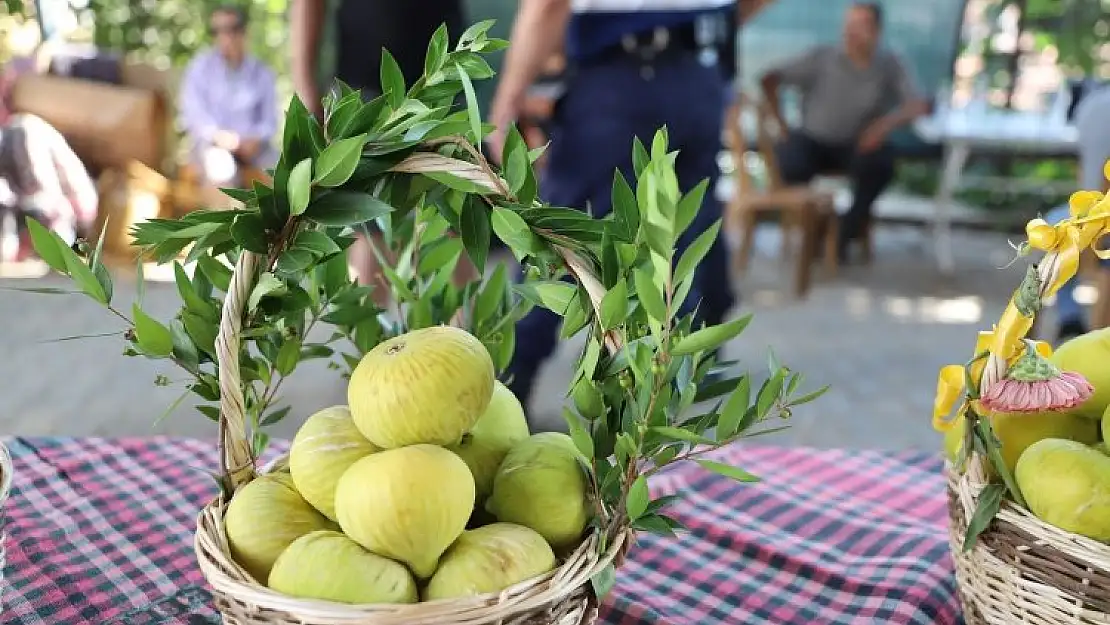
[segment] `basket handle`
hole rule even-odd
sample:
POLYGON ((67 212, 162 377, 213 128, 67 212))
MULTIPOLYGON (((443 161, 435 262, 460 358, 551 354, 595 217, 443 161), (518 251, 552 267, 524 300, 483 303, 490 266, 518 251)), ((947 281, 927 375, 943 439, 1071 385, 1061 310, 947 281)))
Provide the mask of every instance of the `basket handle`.
MULTIPOLYGON (((219 439, 220 470, 232 494, 255 477, 256 465, 246 418, 245 403, 239 364, 244 310, 259 273, 260 257, 243 249, 234 267, 231 282, 223 302, 220 323, 216 340, 216 353, 220 394, 219 439)), ((482 165, 430 152, 415 152, 390 169, 394 172, 417 174, 443 172, 466 178, 483 186, 495 196, 508 196, 506 184, 467 142, 455 139, 447 140, 440 139, 427 145, 434 146, 449 142, 468 150, 482 165)), ((552 243, 552 247, 563 259, 571 275, 586 290, 597 317, 601 316, 601 301, 607 291, 588 263, 574 250, 552 243)), ((604 337, 604 346, 615 355, 624 344, 623 337, 616 330, 609 330, 604 337)))

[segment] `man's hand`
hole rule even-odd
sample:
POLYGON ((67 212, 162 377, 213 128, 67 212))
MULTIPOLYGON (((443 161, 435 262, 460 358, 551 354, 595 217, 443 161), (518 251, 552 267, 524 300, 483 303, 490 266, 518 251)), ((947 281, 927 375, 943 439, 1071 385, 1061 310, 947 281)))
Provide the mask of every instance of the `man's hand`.
POLYGON ((867 127, 861 135, 858 141, 857 147, 858 153, 865 154, 873 152, 880 149, 886 140, 889 131, 884 123, 876 122, 867 127))
POLYGON ((235 153, 240 149, 241 141, 239 135, 233 132, 225 130, 220 130, 215 133, 212 139, 213 146, 235 153))
POLYGON ((262 150, 262 140, 255 138, 250 138, 241 140, 237 155, 242 160, 249 163, 255 160, 262 150))
POLYGON ((493 101, 490 122, 497 127, 485 140, 489 153, 489 157, 494 163, 499 164, 502 156, 509 126, 517 121, 522 105, 517 98, 510 98, 500 93, 493 101))

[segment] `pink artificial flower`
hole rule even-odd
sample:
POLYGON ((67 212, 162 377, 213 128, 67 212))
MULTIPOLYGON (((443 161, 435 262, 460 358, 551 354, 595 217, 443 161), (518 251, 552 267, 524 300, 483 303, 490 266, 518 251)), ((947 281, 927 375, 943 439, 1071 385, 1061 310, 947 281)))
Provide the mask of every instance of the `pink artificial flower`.
POLYGON ((1008 377, 991 386, 980 399, 981 406, 992 412, 1028 413, 1066 410, 1078 406, 1088 399, 1095 392, 1093 387, 1081 374, 1070 372, 1059 372, 1055 377, 1041 380, 1024 381, 1008 377))

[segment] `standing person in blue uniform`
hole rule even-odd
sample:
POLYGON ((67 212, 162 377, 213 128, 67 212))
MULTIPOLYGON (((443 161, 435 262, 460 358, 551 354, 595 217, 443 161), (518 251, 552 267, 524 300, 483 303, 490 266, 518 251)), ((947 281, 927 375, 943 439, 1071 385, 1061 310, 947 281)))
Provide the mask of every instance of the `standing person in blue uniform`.
MULTIPOLYGON (((519 5, 509 47, 492 106, 491 121, 498 128, 489 141, 492 154, 500 155, 506 127, 518 119, 526 92, 552 54, 564 45, 568 63, 566 91, 554 109, 542 191, 544 200, 554 205, 586 209, 601 216, 610 211, 613 174, 618 168, 629 182, 634 180, 631 152, 635 136, 647 145, 658 128, 667 126, 671 147, 680 151, 675 167, 681 188, 686 192, 707 177, 712 182, 702 210, 679 244, 682 249, 722 215, 712 190, 719 174, 717 162, 735 43, 736 25, 755 0, 642 0, 523 0, 519 5)), ((538 368, 555 350, 560 320, 554 313, 537 307, 517 327, 517 348, 508 372, 511 389, 527 407, 538 368)), ((697 306, 701 322, 720 324, 733 304, 725 244, 719 240, 698 267, 687 307, 697 306)))

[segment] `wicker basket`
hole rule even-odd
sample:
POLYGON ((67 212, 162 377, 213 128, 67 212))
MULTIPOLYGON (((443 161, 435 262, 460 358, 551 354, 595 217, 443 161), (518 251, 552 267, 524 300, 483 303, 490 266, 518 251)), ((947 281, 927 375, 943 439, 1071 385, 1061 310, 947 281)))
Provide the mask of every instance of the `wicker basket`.
POLYGON ((6 446, 0 441, 0 614, 3 614, 3 598, 4 580, 6 565, 6 552, 5 545, 7 540, 6 533, 7 518, 3 510, 9 497, 13 481, 14 469, 10 453, 6 446))
POLYGON ((962 476, 952 465, 947 465, 951 548, 954 559, 959 592, 968 625, 997 625, 1017 623, 1035 625, 1110 625, 1110 545, 1068 532, 1044 522, 1023 508, 1006 500, 991 526, 979 536, 970 552, 963 549, 964 538, 982 490, 988 482, 981 458, 973 458, 962 476))
MULTIPOLYGON (((598 548, 598 534, 592 534, 567 557, 556 570, 496 593, 461 599, 402 605, 376 605, 356 606, 293 598, 261 586, 231 558, 223 520, 228 501, 222 495, 202 510, 194 543, 199 565, 211 587, 215 602, 227 625, 588 625, 597 618, 597 604, 590 579, 613 562, 619 564, 632 538, 629 533, 618 533, 603 555, 598 548)), ((216 346, 220 380, 220 457, 222 473, 234 490, 251 481, 256 474, 244 416, 243 390, 239 376, 239 353, 243 313, 259 269, 259 256, 244 251, 238 259, 224 304, 216 346)))

